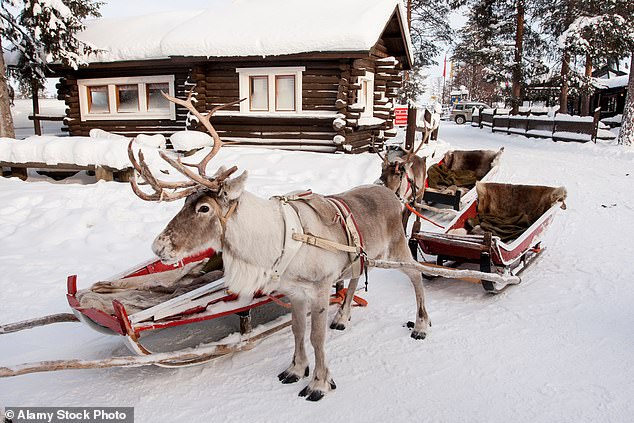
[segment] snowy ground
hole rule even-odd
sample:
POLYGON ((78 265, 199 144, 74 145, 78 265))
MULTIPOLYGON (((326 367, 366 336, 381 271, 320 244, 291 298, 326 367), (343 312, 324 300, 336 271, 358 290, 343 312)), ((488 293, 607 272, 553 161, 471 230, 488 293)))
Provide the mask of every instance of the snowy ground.
MULTIPOLYGON (((523 276, 523 283, 496 296, 486 294, 480 286, 440 279, 426 284, 427 305, 434 327, 425 341, 413 341, 403 324, 415 316, 414 292, 404 277, 396 271, 371 271, 367 309, 354 309, 351 325, 343 332, 330 332, 327 348, 330 368, 339 388, 319 403, 309 403, 296 396, 306 382, 282 386, 275 376, 290 363, 292 348, 290 331, 282 332, 250 351, 201 366, 176 370, 155 368, 95 370, 29 375, 0 381, 0 405, 79 406, 135 406, 137 422, 182 421, 202 422, 217 421, 286 422, 292 421, 369 422, 627 422, 634 416, 634 363, 631 356, 634 349, 634 271, 630 265, 634 235, 634 151, 616 146, 553 142, 500 135, 470 127, 443 122, 439 136, 456 148, 506 148, 498 180, 566 186, 569 193, 568 210, 560 212, 545 238, 546 252, 523 276)), ((66 274, 79 274, 80 288, 147 258, 151 240, 177 210, 178 204, 152 204, 136 199, 127 185, 114 183, 85 184, 90 178, 54 183, 35 178, 27 182, 0 178, 0 235, 4 247, 0 255, 0 323, 68 310, 64 296, 66 274)), ((233 148, 221 152, 220 162, 235 163, 252 174, 247 188, 263 196, 309 187, 319 192, 333 193, 378 177, 378 159, 373 156, 322 155, 233 148)), ((128 354, 118 338, 101 335, 79 324, 61 324, 0 337, 0 365, 54 358, 97 358, 128 354)))

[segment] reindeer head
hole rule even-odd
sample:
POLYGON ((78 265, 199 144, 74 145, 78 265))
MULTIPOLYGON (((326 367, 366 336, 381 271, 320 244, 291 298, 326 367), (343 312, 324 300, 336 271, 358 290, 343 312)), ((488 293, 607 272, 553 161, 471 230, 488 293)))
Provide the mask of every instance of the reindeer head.
POLYGON ((395 192, 398 191, 402 180, 405 175, 406 171, 406 163, 400 158, 395 159, 397 160, 391 161, 384 160, 382 164, 381 173, 379 179, 384 186, 395 192))
POLYGON ((228 179, 237 169, 236 165, 229 168, 222 167, 211 177, 206 177, 206 167, 210 160, 217 154, 223 143, 209 121, 212 114, 217 110, 237 102, 217 107, 205 115, 197 111, 191 102, 191 92, 186 101, 163 94, 168 100, 186 107, 208 129, 214 140, 214 145, 210 152, 197 164, 183 163, 180 158, 174 159, 161 150, 158 154, 171 166, 190 180, 183 182, 169 182, 160 180, 152 174, 146 162, 142 151, 139 151, 139 160, 136 159, 132 150, 132 141, 128 146, 128 155, 135 171, 134 177, 130 181, 133 191, 142 199, 149 201, 171 201, 186 198, 185 203, 179 212, 153 242, 152 248, 155 254, 164 262, 173 263, 189 255, 211 248, 221 250, 226 222, 234 212, 244 188, 247 177, 246 171, 236 178, 228 179), (154 192, 148 193, 140 189, 137 179, 140 175, 144 183, 150 185, 154 192), (197 172, 189 168, 196 168, 197 172))
POLYGON ((381 174, 377 182, 385 186, 396 193, 400 196, 403 182, 407 177, 407 172, 412 166, 416 166, 416 162, 419 162, 418 166, 422 166, 424 171, 425 165, 425 161, 416 155, 418 152, 427 141, 431 131, 425 130, 422 141, 418 147, 414 151, 414 146, 407 150, 404 156, 389 160, 387 155, 383 155, 376 151, 382 160, 381 174))
MULTIPOLYGON (((153 251, 163 262, 171 263, 211 247, 216 251, 221 251, 227 221, 235 211, 247 178, 246 171, 236 178, 224 180, 220 185, 218 190, 203 188, 187 197, 182 208, 153 242, 152 247, 153 251)), ((222 166, 213 177, 218 178, 227 170, 222 166)))

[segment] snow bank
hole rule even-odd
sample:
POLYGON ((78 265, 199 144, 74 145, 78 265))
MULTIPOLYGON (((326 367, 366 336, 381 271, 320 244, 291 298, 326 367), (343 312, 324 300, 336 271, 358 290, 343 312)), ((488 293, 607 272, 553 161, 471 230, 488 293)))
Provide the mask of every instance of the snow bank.
POLYGON ((130 166, 127 154, 128 141, 119 139, 102 139, 87 137, 32 136, 23 140, 18 140, 7 138, 0 138, 0 161, 16 163, 44 163, 48 165, 67 164, 74 164, 82 166, 93 165, 107 166, 116 169, 123 169, 130 166))
POLYGON ((208 147, 213 146, 213 138, 205 132, 197 131, 180 131, 170 135, 170 141, 175 150, 183 151, 187 151, 199 148, 208 147))
MULTIPOLYGON (((0 161, 15 163, 43 163, 47 165, 70 164, 85 166, 98 165, 120 170, 131 167, 127 150, 130 138, 104 132, 90 132, 97 137, 68 137, 46 136, 34 136, 21 140, 6 138, 0 138, 0 161)), ((134 140, 133 148, 135 152, 142 148, 148 164, 162 163, 157 151, 164 148, 165 141, 164 137, 141 135, 134 140)))
POLYGON ((105 51, 85 58, 89 62, 110 62, 114 61, 159 59, 171 56, 222 57, 233 56, 266 56, 318 51, 367 51, 376 43, 392 13, 398 7, 402 22, 406 22, 405 13, 399 0, 348 0, 344 2, 333 0, 289 2, 285 0, 270 0, 266 1, 250 0, 235 1, 227 0, 212 0, 207 10, 169 12, 150 14, 138 17, 100 19, 86 22, 86 30, 79 34, 79 38, 105 51))

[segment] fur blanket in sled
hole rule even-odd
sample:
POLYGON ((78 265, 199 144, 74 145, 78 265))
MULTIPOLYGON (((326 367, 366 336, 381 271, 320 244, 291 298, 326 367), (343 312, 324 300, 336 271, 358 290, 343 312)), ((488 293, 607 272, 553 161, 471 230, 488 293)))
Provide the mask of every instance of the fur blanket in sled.
POLYGON ((557 202, 561 202, 561 208, 566 209, 565 202, 567 195, 565 187, 554 187, 512 184, 492 183, 483 183, 477 182, 476 187, 478 201, 477 216, 467 220, 467 228, 470 234, 481 234, 485 232, 490 232, 506 243, 517 238, 557 202))
POLYGON ((191 263, 173 270, 145 275, 119 279, 112 281, 103 281, 93 284, 90 288, 78 291, 76 296, 82 308, 95 308, 114 315, 112 301, 116 299, 124 305, 128 313, 132 314, 149 308, 198 288, 219 279, 223 276, 223 271, 218 269, 222 267, 222 262, 218 263, 218 258, 191 263))

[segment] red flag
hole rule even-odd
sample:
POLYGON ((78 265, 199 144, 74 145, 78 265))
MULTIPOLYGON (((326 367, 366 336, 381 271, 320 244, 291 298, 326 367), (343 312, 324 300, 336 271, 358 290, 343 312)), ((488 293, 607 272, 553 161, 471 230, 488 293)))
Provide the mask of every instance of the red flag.
POLYGON ((447 59, 446 54, 444 58, 443 74, 443 78, 447 77, 446 76, 446 69, 447 59))

